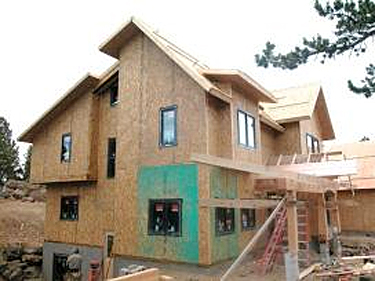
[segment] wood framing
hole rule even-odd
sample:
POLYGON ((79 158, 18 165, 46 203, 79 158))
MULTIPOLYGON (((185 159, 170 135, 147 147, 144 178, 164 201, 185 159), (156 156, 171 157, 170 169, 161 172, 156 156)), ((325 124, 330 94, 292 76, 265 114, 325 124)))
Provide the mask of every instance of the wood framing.
POLYGON ((216 199, 212 198, 210 199, 200 199, 199 202, 199 206, 202 207, 221 207, 228 208, 247 209, 245 208, 254 209, 262 209, 273 208, 278 205, 279 201, 279 200, 256 199, 216 199))

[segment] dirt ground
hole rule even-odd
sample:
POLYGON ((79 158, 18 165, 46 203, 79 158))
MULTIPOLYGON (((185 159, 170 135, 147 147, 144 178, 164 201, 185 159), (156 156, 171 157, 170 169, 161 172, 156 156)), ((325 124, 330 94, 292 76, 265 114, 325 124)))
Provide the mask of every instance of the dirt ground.
MULTIPOLYGON (((158 264, 158 267, 162 272, 164 274, 175 278, 175 280, 188 281, 218 281, 225 272, 230 266, 233 261, 229 261, 227 262, 212 266, 208 268, 204 268, 196 266, 184 265, 158 264)), ((251 280, 262 281, 276 281, 285 280, 285 270, 283 266, 279 265, 275 265, 272 272, 265 275, 258 274, 258 270, 253 258, 250 255, 233 273, 233 274, 229 276, 227 280, 236 281, 247 281, 251 280)))
POLYGON ((43 244, 44 235, 45 203, 41 202, 22 202, 18 200, 0 199, 0 246, 15 243, 21 243, 30 246, 38 246, 43 244))

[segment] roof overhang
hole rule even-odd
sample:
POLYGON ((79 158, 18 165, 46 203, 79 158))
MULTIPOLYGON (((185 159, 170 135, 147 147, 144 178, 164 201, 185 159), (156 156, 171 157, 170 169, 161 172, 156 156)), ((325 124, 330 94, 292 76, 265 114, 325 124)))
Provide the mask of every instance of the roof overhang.
POLYGON ((70 104, 83 94, 88 92, 95 88, 99 81, 99 78, 88 73, 82 78, 72 87, 50 108, 26 130, 18 137, 18 141, 27 142, 31 143, 33 141, 34 135, 38 132, 49 122, 57 115, 67 108, 70 104))
POLYGON ((128 42, 131 37, 140 32, 140 28, 138 23, 137 25, 135 18, 132 18, 123 25, 116 31, 105 41, 99 46, 99 50, 108 55, 114 58, 119 59, 120 51, 123 46, 128 42))
POLYGON ((206 70, 201 70, 201 74, 207 78, 211 80, 211 79, 216 80, 222 82, 228 82, 239 88, 247 94, 255 96, 258 100, 262 102, 275 103, 277 102, 276 98, 272 94, 272 93, 267 90, 254 80, 246 74, 240 70, 212 69, 204 69, 206 70))

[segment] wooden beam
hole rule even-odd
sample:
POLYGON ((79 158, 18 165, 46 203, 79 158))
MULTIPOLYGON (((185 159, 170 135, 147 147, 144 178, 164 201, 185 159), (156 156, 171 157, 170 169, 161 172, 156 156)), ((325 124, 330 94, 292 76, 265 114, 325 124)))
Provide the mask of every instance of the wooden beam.
POLYGON ((261 236, 262 236, 276 216, 277 212, 278 212, 285 202, 286 198, 283 198, 279 203, 265 222, 258 231, 253 237, 243 251, 239 256, 229 268, 221 278, 220 281, 225 281, 232 272, 241 262, 254 247, 258 241, 261 236))
POLYGON ((212 198, 210 199, 200 199, 199 202, 199 206, 202 207, 216 207, 233 208, 250 209, 273 208, 279 204, 280 200, 258 199, 220 199, 212 198))
POLYGON ((313 175, 311 176, 322 177, 345 176, 354 175, 358 173, 358 166, 357 161, 353 159, 353 160, 334 161, 316 162, 288 165, 282 165, 275 167, 280 171, 285 171, 294 172, 300 174, 313 175))
POLYGON ((297 209, 297 199, 296 192, 294 191, 289 191, 287 194, 287 223, 288 231, 287 229, 288 237, 288 249, 290 253, 294 256, 298 256, 298 230, 297 209))

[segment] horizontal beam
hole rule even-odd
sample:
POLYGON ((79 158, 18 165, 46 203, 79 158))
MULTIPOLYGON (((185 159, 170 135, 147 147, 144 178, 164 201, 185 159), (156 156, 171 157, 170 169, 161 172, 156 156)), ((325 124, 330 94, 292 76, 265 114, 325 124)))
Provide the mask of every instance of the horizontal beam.
POLYGON ((250 209, 273 208, 278 205, 279 201, 279 200, 257 199, 220 199, 213 198, 209 199, 200 199, 199 202, 199 206, 202 207, 216 207, 233 208, 250 209))
POLYGON ((269 179, 273 180, 282 179, 290 179, 289 183, 282 189, 289 188, 288 190, 294 190, 304 192, 309 192, 320 193, 338 188, 338 184, 329 179, 321 178, 309 175, 301 174, 289 171, 282 171, 275 167, 242 162, 215 156, 199 154, 191 154, 191 161, 214 166, 246 172, 256 174, 258 175, 258 179, 269 179), (298 185, 300 189, 296 190, 298 185))
POLYGON ((280 171, 286 171, 309 175, 319 177, 347 176, 354 175, 358 173, 357 160, 343 160, 341 161, 331 161, 311 163, 307 163, 287 165, 280 165, 274 168, 280 171))

